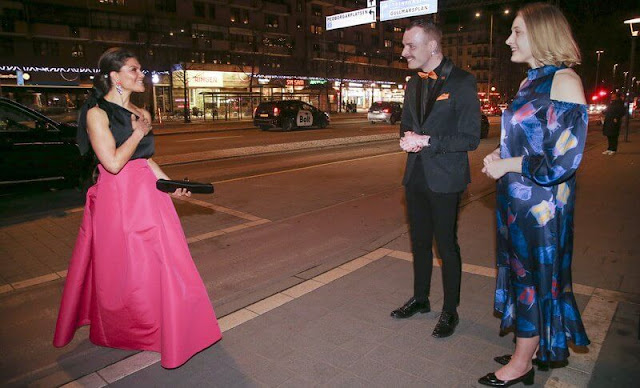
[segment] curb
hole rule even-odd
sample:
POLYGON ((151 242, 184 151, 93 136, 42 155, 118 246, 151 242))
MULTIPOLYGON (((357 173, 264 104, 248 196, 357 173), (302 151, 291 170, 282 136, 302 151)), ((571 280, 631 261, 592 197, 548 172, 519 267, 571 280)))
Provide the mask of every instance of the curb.
POLYGON ((255 146, 216 150, 184 154, 154 157, 154 161, 162 166, 168 165, 219 159, 250 155, 259 155, 280 152, 343 145, 382 141, 398 139, 399 135, 396 133, 383 134, 361 136, 342 138, 306 141, 276 144, 261 146, 255 146))

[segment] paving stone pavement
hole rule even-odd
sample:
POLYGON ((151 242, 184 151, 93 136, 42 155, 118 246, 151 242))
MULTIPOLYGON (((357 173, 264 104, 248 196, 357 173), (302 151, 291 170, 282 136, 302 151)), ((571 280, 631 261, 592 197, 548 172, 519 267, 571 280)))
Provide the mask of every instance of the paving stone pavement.
MULTIPOLYGON (((454 336, 444 339, 433 338, 430 334, 439 317, 439 311, 418 315, 406 320, 393 320, 388 313, 406 300, 409 290, 412 267, 407 261, 384 257, 330 283, 225 332, 222 341, 200 353, 179 369, 166 371, 157 363, 113 383, 116 387, 143 386, 277 387, 376 387, 475 386, 477 378, 497 368, 492 357, 513 351, 513 336, 498 336, 499 320, 494 316, 492 307, 493 277, 463 273, 459 326, 454 336)), ((442 305, 442 291, 439 268, 434 268, 431 300, 434 311, 442 305)), ((539 372, 536 377, 536 386, 544 386, 551 372, 539 372)), ((578 305, 582 311, 590 298, 577 294, 578 305)))

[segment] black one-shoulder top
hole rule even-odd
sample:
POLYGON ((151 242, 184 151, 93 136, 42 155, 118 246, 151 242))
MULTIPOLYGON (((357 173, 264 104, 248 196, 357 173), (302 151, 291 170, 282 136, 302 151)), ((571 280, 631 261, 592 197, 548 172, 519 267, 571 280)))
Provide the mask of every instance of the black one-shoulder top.
MULTIPOLYGON (((90 97, 83 106, 78 119, 78 123, 77 140, 81 153, 84 154, 89 150, 90 145, 89 138, 86 131, 86 119, 87 111, 96 105, 106 112, 109 120, 109 127, 114 138, 117 147, 121 146, 132 134, 133 130, 131 122, 131 115, 135 114, 127 109, 116 104, 108 101, 101 97, 100 98, 90 97)), ((150 158, 154 154, 155 148, 155 143, 153 133, 149 132, 139 143, 134 153, 130 159, 150 158)))

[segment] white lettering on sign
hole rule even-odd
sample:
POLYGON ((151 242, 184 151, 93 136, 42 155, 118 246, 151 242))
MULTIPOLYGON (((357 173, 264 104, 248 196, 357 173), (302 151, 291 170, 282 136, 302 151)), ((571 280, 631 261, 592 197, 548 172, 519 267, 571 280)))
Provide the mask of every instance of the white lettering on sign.
POLYGON ((376 22, 376 7, 372 7, 333 15, 326 17, 326 30, 330 30, 353 26, 363 24, 373 23, 376 22))
POLYGON ((301 110, 298 112, 297 119, 297 126, 301 127, 314 125, 313 124, 313 116, 311 112, 307 110, 301 110))
POLYGON ((438 9, 438 4, 437 0, 389 0, 380 2, 380 20, 385 21, 427 14, 436 13, 438 9))

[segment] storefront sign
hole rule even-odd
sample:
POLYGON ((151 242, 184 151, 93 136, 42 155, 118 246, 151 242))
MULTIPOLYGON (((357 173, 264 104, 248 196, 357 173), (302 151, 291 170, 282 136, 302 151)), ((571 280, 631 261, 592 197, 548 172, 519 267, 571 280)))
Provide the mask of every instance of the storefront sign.
POLYGON ((313 80, 309 80, 309 84, 312 85, 323 85, 327 83, 327 81, 326 80, 322 80, 312 79, 313 80))
POLYGON ((305 86, 305 81, 301 79, 287 79, 286 82, 286 86, 305 86))

